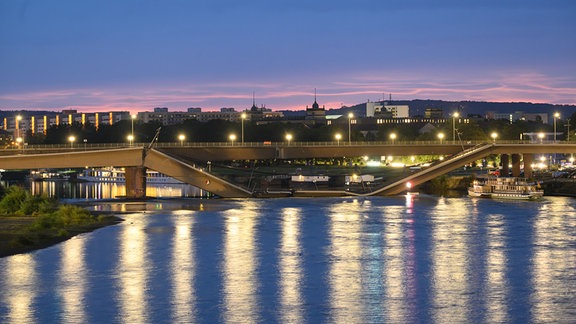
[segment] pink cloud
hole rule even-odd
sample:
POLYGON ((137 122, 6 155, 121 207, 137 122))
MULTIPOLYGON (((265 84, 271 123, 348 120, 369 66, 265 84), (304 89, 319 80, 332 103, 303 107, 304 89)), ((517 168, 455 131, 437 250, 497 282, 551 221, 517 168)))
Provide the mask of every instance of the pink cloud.
POLYGON ((62 89, 54 91, 46 91, 0 94, 0 109, 48 109, 53 110, 74 108, 83 111, 148 111, 155 107, 169 107, 172 111, 183 110, 189 107, 201 107, 207 110, 215 110, 224 107, 234 107, 239 110, 251 108, 252 102, 252 93, 255 92, 257 105, 262 105, 274 109, 303 109, 313 103, 315 87, 317 91, 318 104, 327 108, 337 108, 343 105, 350 105, 387 98, 390 93, 395 100, 426 99, 495 101, 506 102, 514 101, 541 102, 560 104, 576 104, 576 80, 556 78, 533 72, 519 71, 504 71, 498 74, 478 73, 471 79, 448 75, 435 78, 413 73, 390 73, 385 76, 365 74, 344 76, 337 80, 329 80, 291 83, 269 82, 231 82, 200 84, 183 83, 165 87, 155 85, 142 87, 90 88, 62 89))

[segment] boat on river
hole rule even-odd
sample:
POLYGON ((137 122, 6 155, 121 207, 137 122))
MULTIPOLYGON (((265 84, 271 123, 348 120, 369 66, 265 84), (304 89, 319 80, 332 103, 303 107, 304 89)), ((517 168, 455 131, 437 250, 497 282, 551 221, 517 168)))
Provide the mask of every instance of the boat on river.
POLYGON ((475 179, 468 189, 468 194, 472 197, 521 200, 535 200, 543 197, 544 192, 540 187, 538 183, 528 181, 527 179, 515 177, 501 177, 489 176, 475 179))
MULTIPOLYGON (((78 175, 78 180, 88 182, 125 183, 125 168, 88 168, 78 175)), ((146 170, 146 182, 152 184, 182 184, 183 182, 156 171, 152 170, 146 170)))

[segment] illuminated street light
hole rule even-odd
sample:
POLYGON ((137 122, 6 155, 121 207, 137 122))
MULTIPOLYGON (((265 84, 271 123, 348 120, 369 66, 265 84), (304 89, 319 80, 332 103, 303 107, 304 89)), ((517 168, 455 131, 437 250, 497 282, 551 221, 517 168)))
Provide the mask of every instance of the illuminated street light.
POLYGON ((290 142, 293 138, 292 134, 286 134, 286 135, 285 137, 288 142, 288 145, 290 145, 290 142))
POLYGON ((338 146, 340 141, 341 140, 342 136, 340 133, 336 133, 338 134, 335 134, 335 138, 337 141, 338 146))
POLYGON ((244 121, 247 117, 246 113, 242 113, 241 116, 241 143, 244 144, 244 121))
POLYGON ((70 142, 71 148, 73 148, 73 144, 76 139, 75 136, 72 135, 68 137, 68 141, 70 142))
POLYGON ((543 139, 545 135, 543 135, 545 134, 541 132, 539 134, 538 132, 538 137, 540 140, 541 145, 543 143, 543 139))
POLYGON ((444 133, 440 133, 436 136, 439 138, 440 142, 441 145, 442 143, 442 142, 445 136, 444 133))
POLYGON ((492 140, 493 138, 493 143, 496 143, 496 139, 498 136, 499 135, 495 132, 492 132, 491 135, 492 140))
POLYGON ((16 140, 17 145, 20 146, 23 141, 23 138, 21 137, 17 137, 16 140))
POLYGON ((454 112, 453 115, 453 141, 455 141, 456 133, 456 126, 455 128, 456 118, 460 117, 458 112, 454 112))
POLYGON ((392 142, 393 145, 394 143, 394 142, 397 136, 395 133, 391 133, 390 136, 390 138, 392 142))
POLYGON ((557 137, 556 123, 557 119, 561 116, 560 115, 557 111, 553 116, 554 116, 554 143, 556 143, 557 137))
POLYGON ((183 141, 185 140, 185 136, 184 134, 180 134, 178 137, 179 140, 181 144, 182 147, 183 145, 183 141))
POLYGON ((348 116, 349 121, 348 125, 349 123, 348 135, 349 145, 351 145, 351 120, 354 116, 353 113, 349 113, 348 116))
POLYGON ((230 134, 229 137, 230 142, 231 140, 231 144, 233 147, 234 143, 235 139, 236 141, 236 135, 234 134, 230 134))
POLYGON ((137 117, 137 115, 135 114, 131 114, 131 135, 134 136, 134 121, 137 117))
POLYGON ((127 136, 128 141, 129 141, 131 147, 133 144, 134 136, 131 134, 127 136))

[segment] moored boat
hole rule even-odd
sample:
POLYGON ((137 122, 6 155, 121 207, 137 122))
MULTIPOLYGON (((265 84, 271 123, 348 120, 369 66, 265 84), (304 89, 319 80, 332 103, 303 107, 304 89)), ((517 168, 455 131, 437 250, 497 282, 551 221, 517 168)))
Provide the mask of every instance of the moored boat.
MULTIPOLYGON (((78 180, 89 182, 97 182, 120 183, 125 182, 125 170, 122 168, 86 168, 84 172, 78 175, 78 180)), ((153 184, 182 184, 183 182, 153 170, 146 170, 146 182, 153 184)))
POLYGON ((486 177, 484 178, 476 178, 468 189, 469 196, 473 197, 520 200, 535 200, 541 198, 544 193, 538 183, 530 182, 524 178, 510 177, 486 177))

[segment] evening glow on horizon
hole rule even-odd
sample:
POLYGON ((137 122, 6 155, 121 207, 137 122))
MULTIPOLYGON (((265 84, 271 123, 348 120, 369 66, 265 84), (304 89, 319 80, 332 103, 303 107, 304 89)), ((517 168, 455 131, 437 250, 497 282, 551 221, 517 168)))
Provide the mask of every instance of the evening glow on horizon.
POLYGON ((404 1, 306 1, 274 2, 257 0, 241 3, 230 0, 198 1, 65 1, 51 2, 18 0, 0 2, 0 110, 30 109, 97 111, 145 111, 157 107, 167 107, 172 111, 201 106, 206 111, 227 107, 243 110, 251 107, 254 92, 257 105, 276 110, 300 110, 314 103, 314 88, 321 107, 332 108, 391 98, 398 100, 426 99, 576 104, 576 39, 576 2, 569 0, 546 2, 531 0, 506 2, 491 0, 475 3, 447 0, 434 4, 424 0, 404 1))

